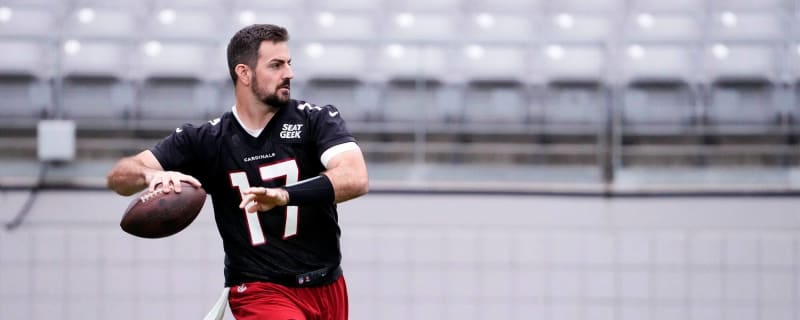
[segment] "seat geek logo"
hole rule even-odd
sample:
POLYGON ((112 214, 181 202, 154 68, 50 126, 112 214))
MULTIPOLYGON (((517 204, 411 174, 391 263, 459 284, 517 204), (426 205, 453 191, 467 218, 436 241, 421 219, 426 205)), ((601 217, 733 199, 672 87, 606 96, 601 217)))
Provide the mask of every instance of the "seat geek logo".
POLYGON ((279 138, 288 139, 300 139, 301 137, 301 129, 303 126, 303 124, 283 124, 282 129, 279 135, 281 137, 279 138))

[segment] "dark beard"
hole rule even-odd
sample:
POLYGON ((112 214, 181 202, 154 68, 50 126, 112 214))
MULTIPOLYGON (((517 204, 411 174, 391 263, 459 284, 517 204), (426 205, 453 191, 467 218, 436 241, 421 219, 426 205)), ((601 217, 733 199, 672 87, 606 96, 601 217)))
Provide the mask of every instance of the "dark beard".
POLYGON ((264 98, 260 100, 268 105, 278 108, 282 108, 288 104, 290 98, 288 96, 284 98, 279 96, 276 94, 270 94, 272 95, 268 95, 264 98))
MULTIPOLYGON (((255 96, 261 101, 267 105, 277 108, 281 108, 287 105, 290 99, 290 95, 282 97, 277 94, 278 90, 277 90, 272 94, 264 94, 258 91, 259 85, 254 75, 251 80, 252 85, 251 89, 255 96)), ((290 84, 289 80, 285 80, 278 88, 282 86, 290 84)))

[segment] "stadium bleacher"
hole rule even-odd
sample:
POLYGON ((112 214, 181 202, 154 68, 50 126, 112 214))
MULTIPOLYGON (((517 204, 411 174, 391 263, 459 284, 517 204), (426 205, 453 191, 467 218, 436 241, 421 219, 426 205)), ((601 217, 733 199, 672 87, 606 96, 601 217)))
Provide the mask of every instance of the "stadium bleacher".
MULTIPOLYGON (((598 166, 606 153, 620 169, 652 159, 676 165, 743 164, 765 166, 798 164, 797 138, 800 120, 798 73, 797 19, 789 14, 796 4, 785 0, 631 1, 408 0, 402 1, 273 1, 169 0, 1 1, 0 7, 0 72, 0 123, 7 134, 0 139, 33 138, 38 119, 68 119, 77 122, 79 158, 103 157, 104 151, 90 149, 115 143, 80 143, 82 137, 118 139, 134 139, 137 146, 161 136, 182 122, 201 122, 229 109, 234 102, 225 61, 225 44, 238 27, 252 23, 277 23, 288 27, 293 38, 294 96, 312 102, 339 106, 364 144, 376 147, 366 151, 372 159, 414 159, 440 164, 482 162, 524 165, 561 165, 575 163, 598 166)), ((35 157, 35 145, 9 152, 10 157, 35 157)))

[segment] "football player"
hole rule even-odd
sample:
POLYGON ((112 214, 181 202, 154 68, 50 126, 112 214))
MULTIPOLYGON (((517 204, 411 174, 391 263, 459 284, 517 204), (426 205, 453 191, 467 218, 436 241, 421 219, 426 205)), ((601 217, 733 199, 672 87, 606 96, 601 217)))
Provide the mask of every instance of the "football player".
POLYGON ((108 187, 122 195, 130 195, 144 189, 180 192, 180 181, 203 187, 212 197, 216 223, 225 249, 225 293, 234 316, 239 319, 347 319, 348 297, 341 267, 340 230, 336 204, 364 195, 368 190, 367 168, 356 140, 348 130, 340 112, 335 106, 291 99, 292 61, 287 45, 290 36, 284 27, 259 23, 243 28, 231 38, 227 48, 228 66, 235 90, 235 105, 219 118, 197 126, 185 124, 151 148, 131 157, 121 159, 108 174, 108 187))

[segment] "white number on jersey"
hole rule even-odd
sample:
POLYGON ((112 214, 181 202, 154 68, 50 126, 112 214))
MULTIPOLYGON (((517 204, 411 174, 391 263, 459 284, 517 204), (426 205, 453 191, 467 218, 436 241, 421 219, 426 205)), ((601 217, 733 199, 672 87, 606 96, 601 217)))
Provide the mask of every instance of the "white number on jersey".
MULTIPOLYGON (((295 160, 291 159, 283 162, 275 163, 260 167, 259 174, 262 180, 266 181, 286 176, 286 185, 295 184, 299 179, 299 170, 295 160)), ((257 212, 249 213, 245 211, 246 219, 251 239, 251 242, 254 246, 266 243, 264 235, 257 212)), ((298 216, 298 206, 286 206, 286 219, 283 237, 285 239, 297 234, 298 216)), ((240 197, 244 197, 243 192, 251 187, 245 172, 235 172, 229 174, 231 179, 232 185, 240 191, 240 197)))

